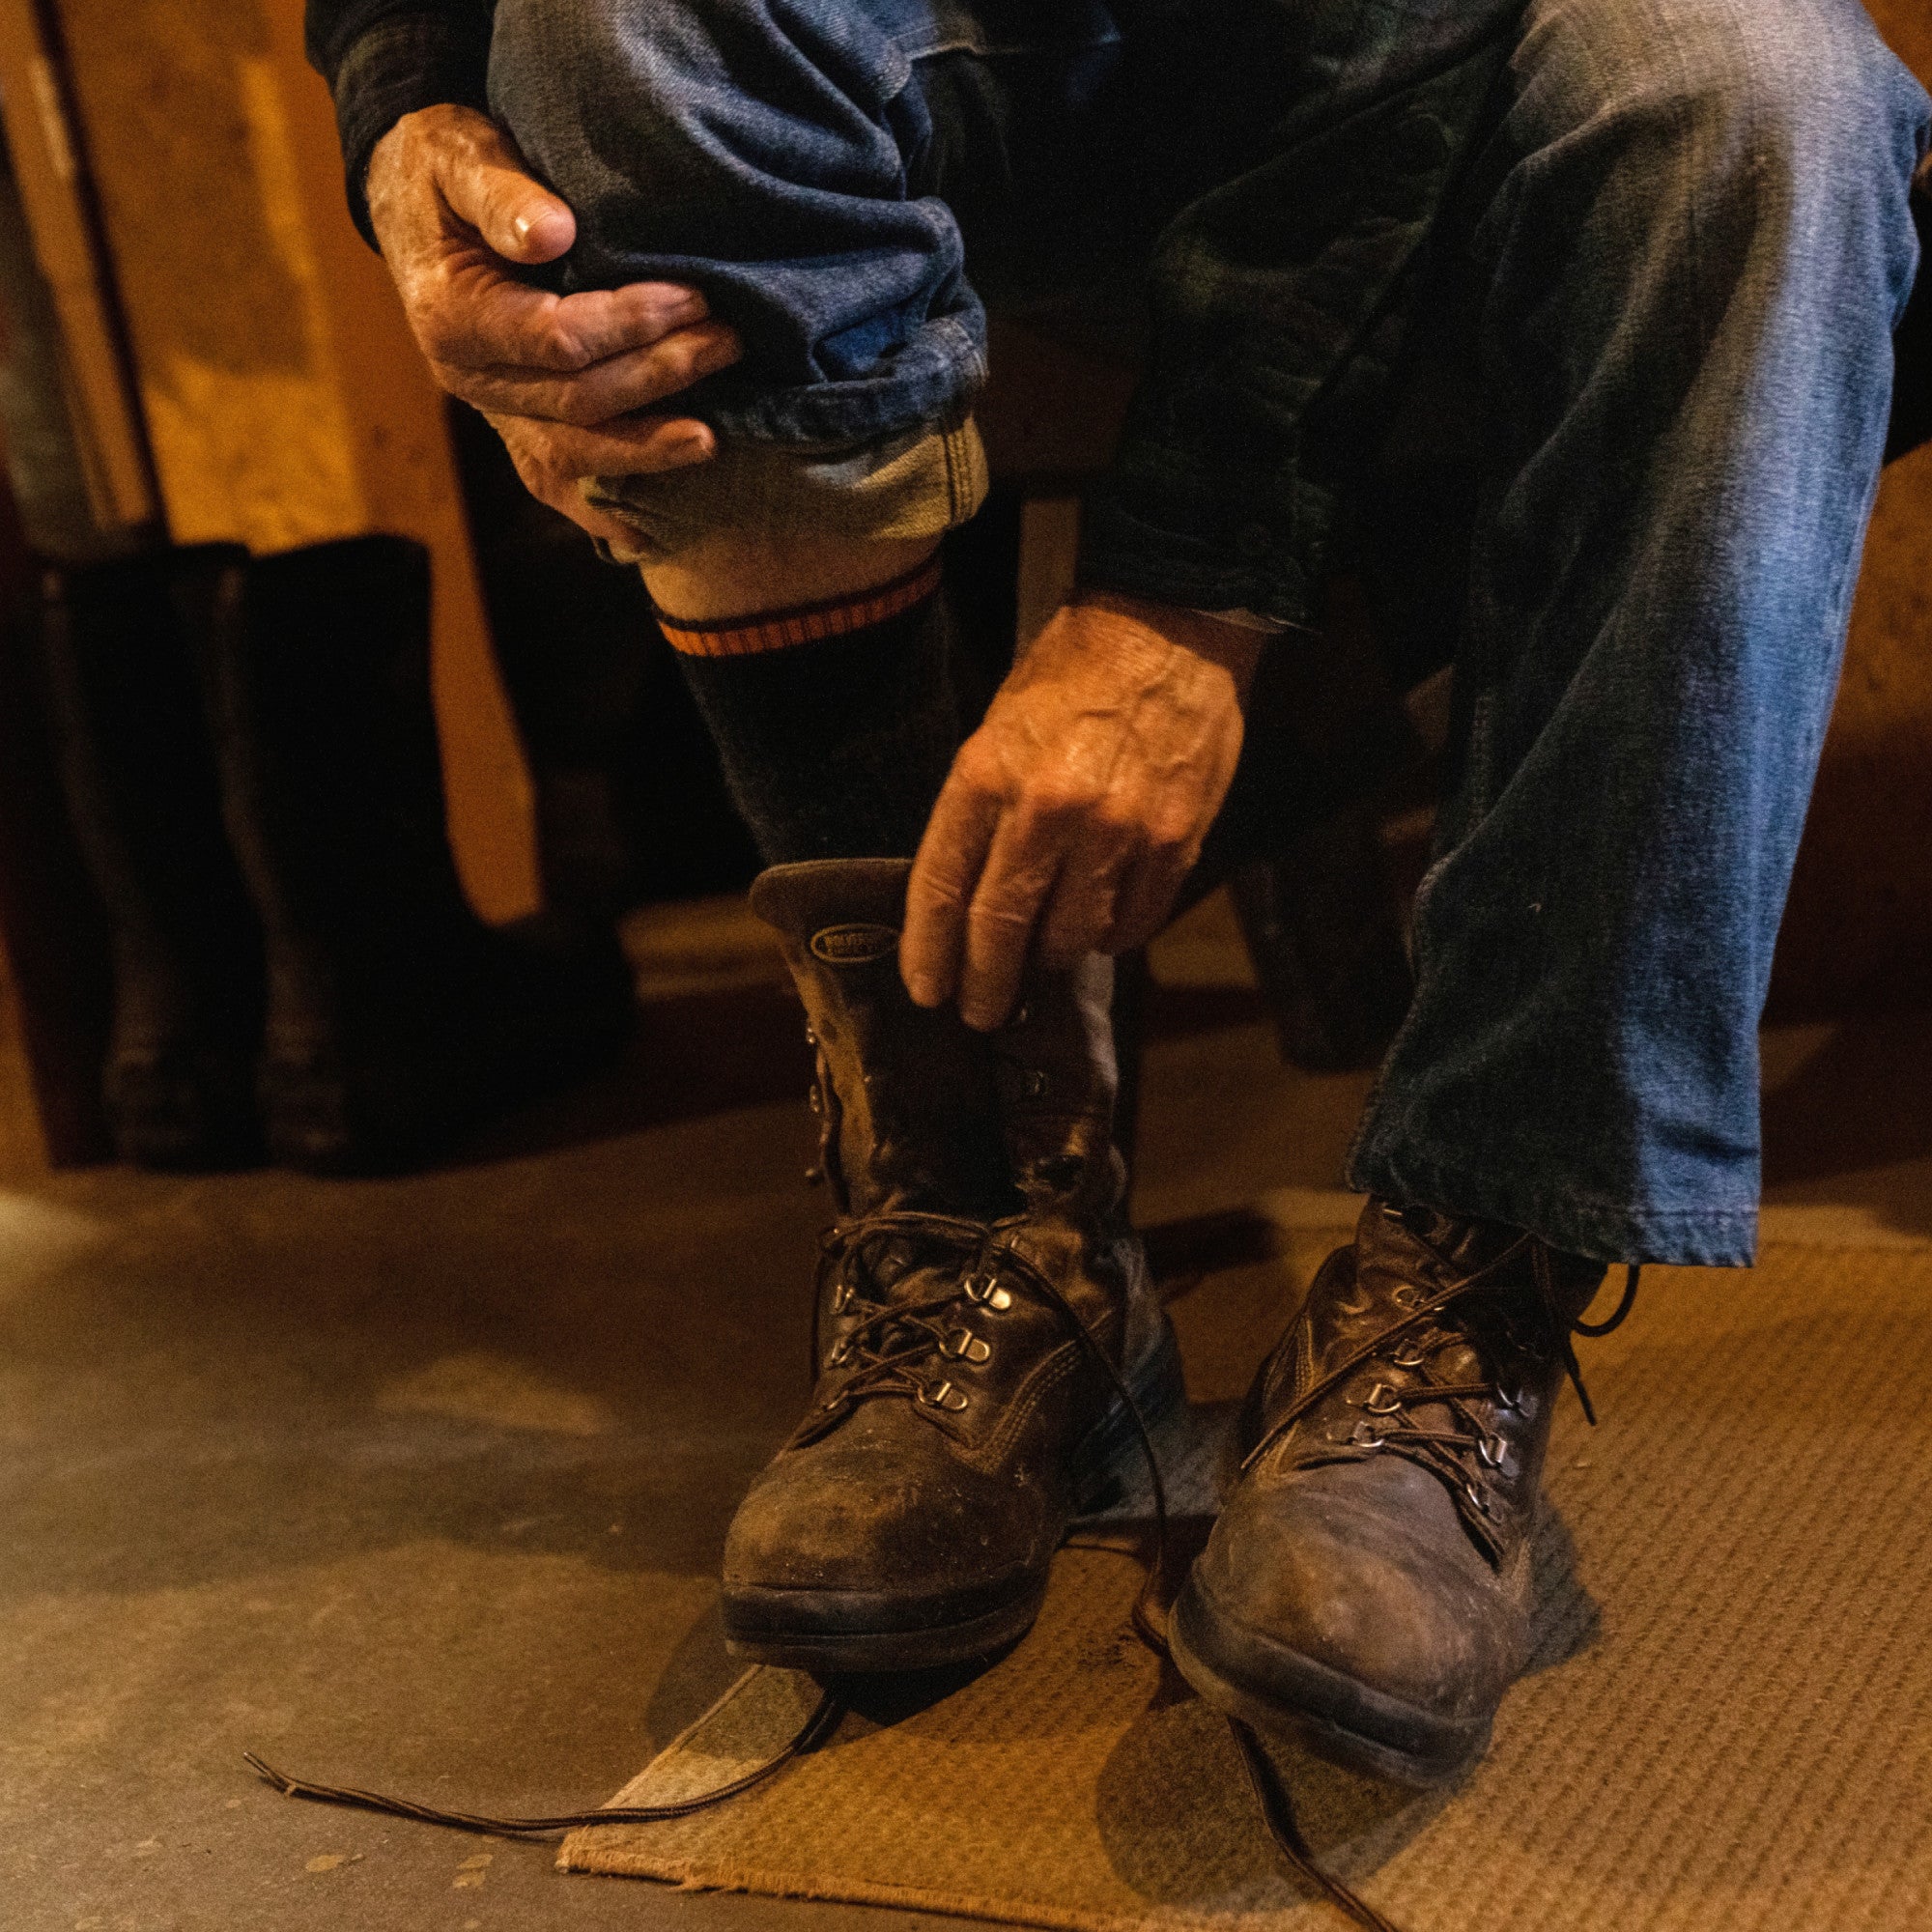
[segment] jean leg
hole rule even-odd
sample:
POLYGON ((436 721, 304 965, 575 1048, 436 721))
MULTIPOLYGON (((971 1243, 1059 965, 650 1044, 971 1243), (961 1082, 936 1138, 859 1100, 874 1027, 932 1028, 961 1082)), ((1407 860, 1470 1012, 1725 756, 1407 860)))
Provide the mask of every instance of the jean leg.
POLYGON ((1487 298, 1479 327, 1490 447, 1459 678, 1462 770, 1416 912, 1418 989, 1358 1138, 1351 1168, 1358 1186, 1533 1230, 1564 1249, 1613 1260, 1741 1264, 1753 1253, 1759 1175, 1757 1026, 1799 834, 1829 713, 1887 424, 1893 327, 1917 263, 1906 184, 1925 139, 1926 100, 1853 0, 1531 0, 1478 252, 1487 298))
POLYGON ((690 408, 728 437, 824 451, 846 451, 962 419, 984 377, 984 313, 965 271, 965 242, 951 199, 1011 168, 1010 136, 1051 117, 1076 123, 1090 109, 1118 34, 1100 0, 1046 0, 1027 14, 1024 44, 992 46, 969 0, 498 0, 491 58, 491 101, 538 173, 577 211, 581 237, 565 267, 568 287, 661 278, 696 284, 746 341, 745 362, 690 391, 690 408), (929 99, 923 71, 990 53, 977 96, 951 85, 929 99))

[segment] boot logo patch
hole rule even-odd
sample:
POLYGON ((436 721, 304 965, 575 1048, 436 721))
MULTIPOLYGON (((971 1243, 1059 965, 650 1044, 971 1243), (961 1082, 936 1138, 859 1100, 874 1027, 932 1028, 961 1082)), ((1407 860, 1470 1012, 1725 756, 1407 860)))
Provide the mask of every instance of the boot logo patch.
POLYGON ((869 963, 890 955, 895 951, 899 935, 896 928, 879 923, 850 923, 824 928, 813 935, 810 943, 812 953, 825 962, 835 965, 854 965, 869 963))

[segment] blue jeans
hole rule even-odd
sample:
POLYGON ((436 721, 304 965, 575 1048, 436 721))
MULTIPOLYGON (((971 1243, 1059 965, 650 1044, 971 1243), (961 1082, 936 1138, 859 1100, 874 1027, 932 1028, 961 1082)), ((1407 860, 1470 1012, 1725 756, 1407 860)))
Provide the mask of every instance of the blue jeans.
POLYGON ((1457 662, 1457 775, 1415 916, 1417 992, 1356 1139, 1350 1176, 1361 1188, 1533 1230, 1562 1249, 1613 1261, 1743 1264, 1752 1255, 1759 1176, 1756 1036, 1774 942, 1831 701, 1887 423, 1892 329, 1917 268, 1906 184, 1925 140, 1927 101, 1852 0, 499 0, 492 99, 534 163, 578 209, 583 234, 569 272, 585 285, 651 275, 697 281, 747 338, 748 361, 696 399, 725 436, 837 451, 959 417, 984 375, 983 298, 1019 304, 1075 288, 1142 292, 1153 322, 1153 372, 1122 465, 1130 473, 1083 564, 1090 581, 1176 602, 1293 614, 1331 477, 1378 384, 1439 319, 1401 311, 1428 238, 1468 298, 1467 386, 1480 418, 1480 475, 1457 662))

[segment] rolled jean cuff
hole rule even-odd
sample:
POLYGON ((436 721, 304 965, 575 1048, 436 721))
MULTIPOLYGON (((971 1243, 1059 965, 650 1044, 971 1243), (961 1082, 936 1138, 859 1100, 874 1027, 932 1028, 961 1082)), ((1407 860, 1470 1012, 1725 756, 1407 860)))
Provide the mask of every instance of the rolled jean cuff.
POLYGON ((882 542, 937 536, 972 519, 989 488, 986 458, 977 424, 970 415, 950 426, 924 426, 880 443, 828 452, 749 440, 723 440, 715 456, 699 465, 650 474, 584 479, 579 487, 588 506, 625 525, 629 542, 597 541, 600 554, 613 563, 646 565, 665 562, 724 531, 777 541, 818 538, 882 542))
POLYGON ((1758 1215, 1755 1194, 1747 1202, 1689 1208, 1654 1207, 1597 1198, 1581 1190, 1521 1179, 1504 1180, 1454 1169, 1412 1153, 1358 1145, 1349 1161, 1348 1185, 1358 1191, 1530 1232, 1561 1251, 1610 1264, 1741 1267, 1752 1265, 1757 1246, 1758 1215))

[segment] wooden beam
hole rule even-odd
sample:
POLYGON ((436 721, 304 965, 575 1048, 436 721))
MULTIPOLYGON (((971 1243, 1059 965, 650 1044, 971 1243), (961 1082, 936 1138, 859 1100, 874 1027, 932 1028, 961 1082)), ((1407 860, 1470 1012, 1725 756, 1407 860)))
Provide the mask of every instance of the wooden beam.
POLYGON ((156 523, 160 511, 140 413, 128 381, 109 282, 102 270, 93 210, 78 161, 65 84, 33 0, 0 0, 0 99, 15 182, 36 256, 51 298, 60 335, 63 388, 95 519, 103 529, 137 528, 156 523))
POLYGON ((430 547, 436 567, 435 666, 453 841, 469 895, 486 917, 504 919, 533 908, 538 895, 529 779, 495 667, 440 395, 415 350, 380 262, 360 243, 346 214, 327 95, 300 56, 300 8, 292 0, 54 0, 75 107, 77 147, 95 183, 168 525, 177 542, 238 539, 263 554, 382 528, 412 535, 430 547))

